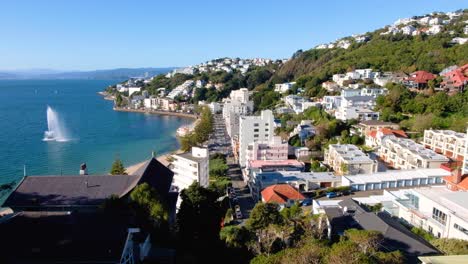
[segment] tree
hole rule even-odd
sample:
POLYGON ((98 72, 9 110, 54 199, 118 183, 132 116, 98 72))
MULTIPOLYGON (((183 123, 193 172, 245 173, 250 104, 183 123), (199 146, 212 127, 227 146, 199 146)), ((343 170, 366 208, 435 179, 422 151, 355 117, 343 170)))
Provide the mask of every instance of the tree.
POLYGON ((209 173, 210 177, 217 177, 226 176, 227 171, 228 169, 228 165, 227 165, 225 160, 221 158, 216 158, 214 159, 210 159, 209 164, 209 173))
POLYGON ((110 172, 111 175, 127 175, 126 170, 122 162, 119 158, 117 158, 112 165, 110 172))
POLYGON ((379 246, 383 241, 383 236, 380 232, 376 231, 363 230, 353 229, 349 229, 345 231, 345 236, 351 241, 357 244, 362 252, 366 254, 377 251, 379 246))
POLYGON ((134 202, 156 225, 160 225, 162 221, 163 222, 167 222, 169 218, 168 210, 165 207, 162 201, 160 196, 155 189, 148 184, 144 183, 139 185, 131 192, 130 197, 133 203, 134 202))
POLYGON ((253 235, 248 229, 243 226, 226 226, 221 230, 220 235, 220 239, 224 241, 228 247, 239 248, 245 247, 250 240, 252 239, 252 235, 253 235))
POLYGON ((340 241, 340 242, 333 244, 330 251, 328 255, 328 263, 339 264, 352 264, 371 263, 370 258, 360 250, 359 246, 351 241, 340 241))
POLYGON ((259 202, 255 206, 252 211, 249 218, 246 223, 247 227, 253 230, 257 230, 265 228, 272 224, 280 224, 284 221, 282 217, 278 210, 278 205, 273 203, 264 203, 259 202))
MULTIPOLYGON (((209 247, 214 245, 218 242, 221 222, 224 213, 218 201, 218 194, 214 191, 200 186, 195 182, 191 185, 182 191, 180 195, 182 201, 177 216, 177 226, 179 239, 184 247, 189 247, 202 248, 208 250, 209 247)), ((203 252, 207 254, 209 252, 203 252)))
POLYGON ((121 94, 119 93, 117 93, 116 99, 115 103, 116 101, 116 106, 119 107, 121 107, 123 103, 123 99, 121 94))

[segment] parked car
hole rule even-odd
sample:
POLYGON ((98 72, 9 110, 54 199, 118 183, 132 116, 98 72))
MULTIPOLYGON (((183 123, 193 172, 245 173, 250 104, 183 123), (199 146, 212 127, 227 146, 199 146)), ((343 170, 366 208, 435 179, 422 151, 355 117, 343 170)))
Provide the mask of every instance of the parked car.
POLYGON ((312 205, 312 200, 311 198, 307 198, 303 200, 301 204, 303 206, 308 206, 312 205))
POLYGON ((339 196, 337 193, 333 192, 328 192, 327 194, 326 192, 326 197, 329 198, 334 198, 339 196))
POLYGON ((240 206, 239 205, 235 205, 235 210, 236 212, 240 212, 240 206))
POLYGON ((341 192, 340 193, 340 194, 346 196, 354 193, 351 192, 351 190, 345 190, 341 192))

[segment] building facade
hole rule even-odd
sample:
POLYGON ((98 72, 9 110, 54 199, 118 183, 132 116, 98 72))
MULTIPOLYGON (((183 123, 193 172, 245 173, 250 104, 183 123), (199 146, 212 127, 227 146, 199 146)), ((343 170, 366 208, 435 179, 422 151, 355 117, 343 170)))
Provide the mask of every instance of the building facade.
POLYGON ((458 161, 463 161, 465 154, 466 148, 465 150, 466 140, 466 134, 462 133, 458 133, 454 131, 450 130, 425 130, 423 143, 425 147, 430 149, 451 159, 458 161))
POLYGON ((281 137, 277 136, 273 136, 271 141, 265 142, 253 142, 249 144, 247 150, 246 155, 248 156, 245 158, 249 161, 256 160, 287 160, 288 156, 288 143, 282 141, 281 137))
POLYGON ((195 181, 201 186, 208 187, 209 183, 209 156, 208 149, 196 147, 192 147, 191 152, 188 152, 180 154, 176 154, 172 156, 174 160, 172 163, 172 171, 174 172, 173 185, 177 187, 179 191, 180 191, 188 187, 195 181))
POLYGON ((273 114, 271 110, 263 110, 260 116, 243 116, 239 118, 239 156, 239 162, 241 167, 246 167, 247 163, 247 152, 249 144, 257 142, 268 142, 272 140, 274 133, 274 118, 273 114))
POLYGON ((324 163, 329 166, 334 170, 337 175, 349 175, 368 173, 373 173, 377 172, 377 162, 362 152, 357 146, 349 144, 331 144, 328 149, 325 150, 324 157, 324 163))
POLYGON ((398 138, 394 136, 386 136, 381 140, 381 144, 378 150, 379 157, 390 166, 396 169, 405 169, 428 168, 439 168, 444 163, 448 162, 450 160, 442 155, 438 154, 430 149, 426 149, 423 145, 416 143, 413 140, 404 138, 398 138))

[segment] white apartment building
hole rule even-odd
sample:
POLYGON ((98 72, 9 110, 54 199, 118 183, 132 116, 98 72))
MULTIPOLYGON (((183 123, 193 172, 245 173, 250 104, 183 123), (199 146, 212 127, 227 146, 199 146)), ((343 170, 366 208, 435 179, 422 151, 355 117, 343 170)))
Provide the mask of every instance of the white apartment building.
POLYGON ((463 133, 458 133, 454 131, 450 130, 425 130, 423 143, 425 147, 431 149, 437 153, 439 153, 451 159, 459 161, 463 161, 464 159, 466 148, 466 141, 467 135, 463 133))
POLYGON ((357 146, 350 144, 331 144, 328 149, 325 150, 324 157, 324 163, 333 168, 336 174, 341 175, 345 175, 366 174, 378 172, 377 171, 378 166, 377 161, 373 160, 359 149, 357 146))
POLYGON ((395 191, 385 191, 382 196, 370 197, 383 205, 383 209, 393 215, 416 227, 421 228, 437 237, 444 238, 452 238, 468 240, 468 202, 468 192, 456 192, 448 190, 445 186, 434 186, 428 187, 395 191))
POLYGON ((441 164, 448 162, 448 158, 424 147, 423 145, 416 143, 413 140, 404 138, 398 138, 394 136, 386 136, 381 140, 381 144, 378 150, 378 154, 380 158, 392 167, 399 169, 433 168, 439 168, 441 164))
POLYGON ((228 135, 232 138, 238 135, 239 127, 239 116, 245 115, 249 114, 253 112, 253 102, 249 98, 249 92, 247 88, 240 88, 242 89, 231 91, 231 92, 229 97, 223 100, 223 110, 222 108, 223 118, 225 119, 227 131, 228 135))
POLYGON ((169 93, 167 97, 171 99, 173 99, 178 96, 181 95, 188 95, 191 91, 191 90, 195 83, 193 80, 187 80, 182 84, 176 87, 169 93))
POLYGON ((263 110, 260 116, 240 116, 239 121, 239 162, 241 167, 246 167, 247 163, 246 155, 248 148, 249 144, 256 142, 268 142, 272 140, 274 133, 274 118, 273 114, 271 110, 263 110))
POLYGON ((288 160, 288 143, 283 141, 280 136, 274 136, 270 141, 266 142, 258 142, 260 141, 250 143, 247 148, 246 157, 247 162, 254 160, 288 160))
POLYGON ((172 163, 172 170, 174 173, 173 181, 173 185, 177 187, 179 191, 180 191, 190 186, 194 181, 199 183, 199 185, 204 187, 208 187, 209 183, 209 152, 207 148, 192 147, 191 151, 180 154, 171 155, 175 159, 172 163))

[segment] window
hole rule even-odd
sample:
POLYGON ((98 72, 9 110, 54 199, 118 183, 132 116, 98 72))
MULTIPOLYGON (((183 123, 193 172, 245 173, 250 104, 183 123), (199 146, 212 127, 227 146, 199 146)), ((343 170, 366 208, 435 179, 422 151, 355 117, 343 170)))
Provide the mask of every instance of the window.
POLYGON ((444 225, 446 224, 447 216, 447 215, 436 208, 433 208, 432 218, 440 223, 444 225))
POLYGON ((265 126, 269 126, 269 123, 265 123, 265 126))
POLYGON ((254 127, 258 127, 259 125, 259 123, 254 123, 254 127))
POLYGON ((432 234, 433 234, 433 228, 434 227, 430 226, 428 228, 429 233, 432 234))
POLYGON ((268 132, 270 130, 267 128, 266 127, 265 132, 268 132))
POLYGON ((465 227, 459 226, 459 225, 455 223, 454 226, 454 228, 468 235, 468 229, 464 228, 465 227))
POLYGON ((254 132, 259 132, 259 129, 254 129, 254 132))
POLYGON ((265 134, 265 138, 268 138, 268 134, 265 134))
POLYGON ((258 134, 254 134, 254 136, 256 139, 259 135, 258 134))

